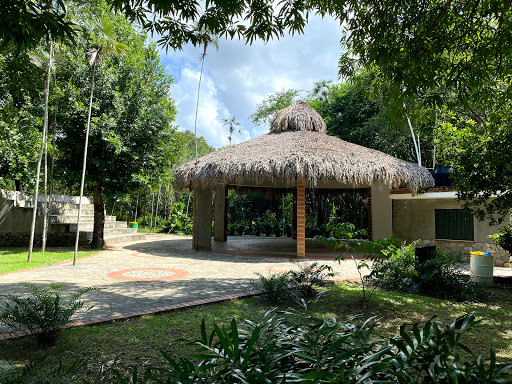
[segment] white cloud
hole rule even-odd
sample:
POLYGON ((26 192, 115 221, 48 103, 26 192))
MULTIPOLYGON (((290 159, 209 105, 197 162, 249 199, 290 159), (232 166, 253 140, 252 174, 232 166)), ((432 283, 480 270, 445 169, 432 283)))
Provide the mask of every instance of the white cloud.
MULTIPOLYGON (((198 117, 198 134, 204 136, 211 146, 220 147, 228 144, 229 128, 222 125, 222 119, 234 117, 241 123, 242 134, 235 134, 233 138, 234 144, 255 137, 268 131, 268 127, 254 126, 249 118, 259 103, 268 95, 284 89, 297 89, 309 91, 315 81, 337 79, 337 61, 340 53, 339 42, 341 31, 339 24, 333 19, 314 17, 306 28, 304 36, 286 36, 279 41, 275 40, 265 44, 259 40, 250 47, 241 41, 220 39, 218 52, 213 47, 208 52, 205 60, 198 117)), ((175 52, 162 50, 162 61, 168 71, 176 80, 171 93, 177 104, 178 109, 177 124, 183 129, 194 130, 195 108, 200 67, 199 57, 201 49, 186 45, 183 50, 175 52)))

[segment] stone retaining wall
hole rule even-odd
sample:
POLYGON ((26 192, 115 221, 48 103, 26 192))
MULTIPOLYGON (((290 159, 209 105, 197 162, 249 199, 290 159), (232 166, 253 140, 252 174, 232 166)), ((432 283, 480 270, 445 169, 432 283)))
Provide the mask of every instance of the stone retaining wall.
POLYGON ((444 251, 458 253, 460 254, 469 260, 470 252, 474 251, 489 252, 494 253, 494 265, 500 267, 510 267, 510 255, 500 247, 493 243, 451 240, 424 240, 420 243, 425 246, 433 245, 444 251))
MULTIPOLYGON (((30 238, 30 234, 24 233, 0 232, 0 247, 19 247, 28 246, 30 238)), ((74 246, 76 237, 76 233, 49 233, 47 236, 47 247, 55 247, 74 246)), ((90 246, 92 239, 92 233, 83 232, 85 233, 80 233, 79 244, 81 246, 90 246)), ((41 246, 41 234, 36 234, 34 241, 34 246, 41 246)))

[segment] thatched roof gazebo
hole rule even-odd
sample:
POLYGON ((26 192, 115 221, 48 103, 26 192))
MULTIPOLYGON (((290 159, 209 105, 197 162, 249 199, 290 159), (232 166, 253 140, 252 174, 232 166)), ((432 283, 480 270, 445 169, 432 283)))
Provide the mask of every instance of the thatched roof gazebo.
POLYGON ((391 235, 391 201, 388 197, 390 188, 404 186, 415 192, 419 186, 432 186, 434 182, 429 172, 415 164, 398 159, 384 153, 354 144, 326 134, 326 126, 319 114, 302 100, 278 112, 272 123, 272 132, 231 147, 226 147, 183 165, 176 170, 173 186, 178 189, 189 188, 195 191, 194 228, 194 248, 208 248, 211 244, 211 209, 207 208, 211 200, 211 191, 215 189, 215 240, 225 241, 225 192, 228 185, 296 189, 297 205, 297 252, 299 257, 304 257, 304 227, 305 219, 304 204, 305 188, 319 188, 340 189, 369 188, 372 203, 372 230, 374 237, 386 237, 391 235))

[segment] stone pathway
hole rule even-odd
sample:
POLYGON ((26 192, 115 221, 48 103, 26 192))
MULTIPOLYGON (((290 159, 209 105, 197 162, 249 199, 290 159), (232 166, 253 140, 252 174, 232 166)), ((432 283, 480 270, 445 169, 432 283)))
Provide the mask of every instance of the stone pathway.
MULTIPOLYGON (((248 257, 242 250, 239 254, 224 254, 212 252, 197 252, 191 249, 191 237, 171 235, 148 235, 145 241, 117 244, 111 248, 98 254, 78 260, 76 266, 72 266, 71 262, 24 271, 0 275, 0 295, 10 294, 21 295, 27 291, 23 284, 50 285, 67 290, 74 291, 88 287, 96 287, 100 290, 90 292, 85 295, 86 303, 93 306, 80 320, 89 323, 156 312, 168 311, 180 307, 216 301, 220 298, 239 297, 254 291, 253 282, 259 274, 266 274, 298 268, 296 264, 287 258, 266 257, 250 252, 248 257)), ((308 260, 304 262, 317 262, 332 266, 336 274, 336 279, 347 280, 359 279, 354 261, 350 259, 340 263, 334 262, 332 256, 327 260, 308 260)), ((512 276, 512 268, 494 268, 494 276, 512 276)), ((5 327, 0 329, 0 334, 9 331, 5 327)), ((253 242, 253 246, 257 248, 257 243, 253 242)), ((265 244, 265 238, 260 239, 265 244)))
MULTIPOLYGON (((96 255, 77 260, 77 266, 72 266, 70 262, 61 264, 8 274, 0 275, 0 295, 10 294, 21 295, 27 291, 23 284, 49 285, 73 291, 88 287, 98 287, 99 291, 91 291, 84 296, 88 305, 93 307, 82 317, 85 319, 116 315, 120 318, 129 313, 145 313, 150 309, 168 307, 172 305, 228 295, 247 293, 254 289, 253 282, 257 277, 256 273, 265 274, 297 268, 296 264, 286 258, 277 258, 218 254, 213 252, 198 252, 191 249, 191 237, 171 235, 148 235, 145 241, 117 244, 111 248, 96 255)), ((340 263, 332 261, 306 260, 330 265, 335 269, 337 279, 355 279, 358 275, 354 262, 351 260, 340 263)), ((0 333, 5 333, 8 329, 0 327, 0 333)))

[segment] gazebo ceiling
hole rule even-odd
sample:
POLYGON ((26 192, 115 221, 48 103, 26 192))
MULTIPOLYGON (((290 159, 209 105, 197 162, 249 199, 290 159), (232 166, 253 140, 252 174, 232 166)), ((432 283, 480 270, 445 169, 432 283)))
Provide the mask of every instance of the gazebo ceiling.
POLYGON ((217 183, 229 184, 266 185, 277 184, 290 187, 295 186, 299 178, 314 188, 319 180, 332 180, 354 187, 373 185, 387 185, 391 187, 405 186, 415 192, 419 186, 434 186, 434 181, 428 170, 413 163, 401 160, 382 152, 344 141, 336 137, 325 134, 325 124, 317 112, 304 102, 300 101, 278 112, 272 123, 273 131, 269 133, 237 145, 226 147, 183 165, 176 170, 173 184, 177 189, 199 187, 213 188, 217 183))

